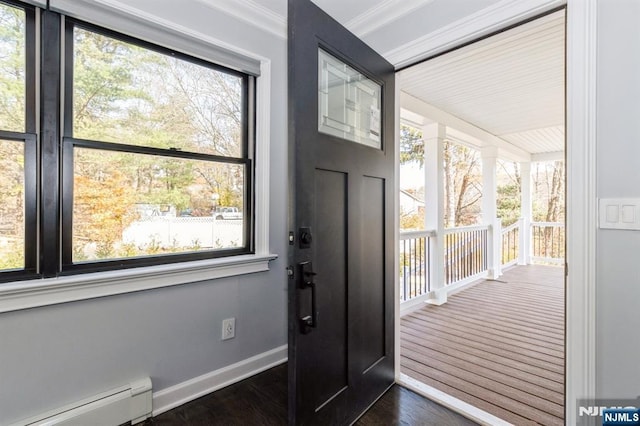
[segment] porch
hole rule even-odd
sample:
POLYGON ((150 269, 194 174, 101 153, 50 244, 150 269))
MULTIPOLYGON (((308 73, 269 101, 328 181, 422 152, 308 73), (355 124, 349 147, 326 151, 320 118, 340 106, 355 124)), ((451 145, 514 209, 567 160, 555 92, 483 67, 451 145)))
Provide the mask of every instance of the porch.
POLYGON ((492 224, 444 229, 441 233, 434 231, 401 232, 399 241, 400 283, 400 373, 403 381, 430 395, 440 392, 512 424, 560 425, 564 423, 564 259, 565 235, 563 223, 531 222, 522 218, 504 229, 498 219, 492 224))
POLYGON ((564 289, 563 268, 555 266, 528 265, 511 267, 497 280, 482 280, 469 288, 449 296, 447 303, 440 306, 427 304, 401 317, 401 373, 428 386, 445 393, 511 423, 520 425, 527 424, 560 425, 564 423, 564 289))

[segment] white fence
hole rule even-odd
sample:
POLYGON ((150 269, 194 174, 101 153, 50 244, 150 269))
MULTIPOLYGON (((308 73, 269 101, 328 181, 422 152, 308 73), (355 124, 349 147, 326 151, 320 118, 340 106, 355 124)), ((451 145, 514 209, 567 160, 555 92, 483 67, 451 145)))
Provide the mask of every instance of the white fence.
POLYGON ((242 220, 217 220, 212 217, 150 217, 132 223, 123 233, 123 244, 134 244, 140 247, 145 247, 152 244, 164 247, 190 247, 211 248, 229 248, 242 246, 244 239, 244 229, 242 220))

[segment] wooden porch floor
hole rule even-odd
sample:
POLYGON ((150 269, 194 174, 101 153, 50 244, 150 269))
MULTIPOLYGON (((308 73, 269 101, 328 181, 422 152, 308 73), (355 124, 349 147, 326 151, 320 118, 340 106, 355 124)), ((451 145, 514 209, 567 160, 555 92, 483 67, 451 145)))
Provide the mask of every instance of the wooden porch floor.
POLYGON ((484 281, 450 297, 447 303, 441 306, 428 305, 401 318, 401 371, 409 376, 511 423, 518 425, 533 424, 564 425, 564 286, 563 269, 559 267, 529 265, 510 268, 498 281, 484 281))

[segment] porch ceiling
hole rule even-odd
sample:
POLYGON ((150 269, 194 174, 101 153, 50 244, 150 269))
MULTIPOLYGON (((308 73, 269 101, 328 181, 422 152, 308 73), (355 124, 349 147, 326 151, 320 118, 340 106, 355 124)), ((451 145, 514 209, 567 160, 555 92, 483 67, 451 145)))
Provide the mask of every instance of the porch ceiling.
POLYGON ((564 61, 565 49, 564 10, 562 10, 407 69, 401 73, 402 90, 414 97, 490 133, 515 146, 532 154, 564 151, 564 84, 565 80, 564 61))

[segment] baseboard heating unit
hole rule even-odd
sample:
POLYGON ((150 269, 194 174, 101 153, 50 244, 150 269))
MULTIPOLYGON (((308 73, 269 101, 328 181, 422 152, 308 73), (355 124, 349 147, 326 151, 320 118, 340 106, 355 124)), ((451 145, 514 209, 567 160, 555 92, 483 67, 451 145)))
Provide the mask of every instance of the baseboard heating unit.
POLYGON ((57 425, 72 426, 86 426, 90 425, 115 426, 130 422, 134 424, 142 421, 151 416, 152 410, 152 384, 150 378, 144 378, 130 383, 124 386, 94 396, 43 414, 16 423, 12 426, 24 426, 28 425, 49 426, 57 425))

